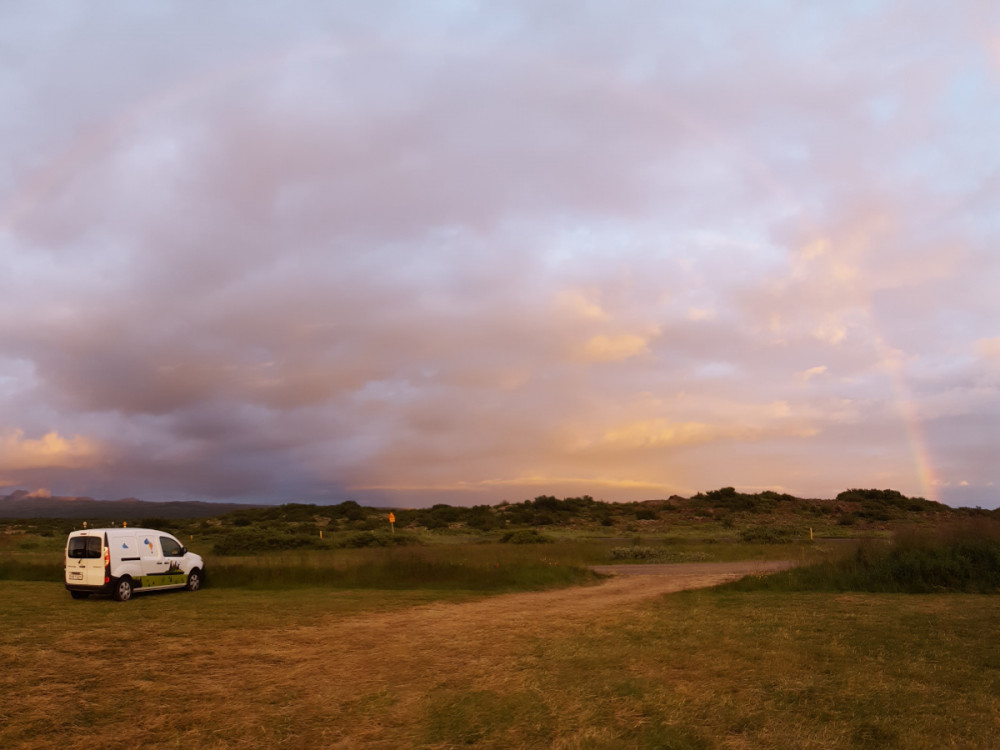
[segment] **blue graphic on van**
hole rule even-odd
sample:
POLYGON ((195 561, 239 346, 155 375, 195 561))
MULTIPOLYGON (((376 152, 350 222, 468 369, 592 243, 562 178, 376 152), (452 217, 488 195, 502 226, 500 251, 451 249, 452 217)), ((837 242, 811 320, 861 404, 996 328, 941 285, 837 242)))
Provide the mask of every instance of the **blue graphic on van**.
POLYGON ((122 549, 125 550, 129 549, 128 546, 129 545, 125 542, 123 542, 122 545, 122 549))
POLYGON ((147 538, 145 538, 143 543, 149 546, 150 552, 153 553, 154 551, 153 543, 147 538))

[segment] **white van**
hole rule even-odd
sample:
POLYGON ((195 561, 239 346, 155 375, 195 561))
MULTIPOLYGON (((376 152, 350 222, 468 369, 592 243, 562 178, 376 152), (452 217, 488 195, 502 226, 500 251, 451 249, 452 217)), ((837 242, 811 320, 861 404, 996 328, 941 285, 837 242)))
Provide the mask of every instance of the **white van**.
POLYGON ((184 588, 190 591, 198 590, 204 582, 204 564, 201 557, 190 552, 171 534, 151 529, 139 528, 98 528, 74 531, 69 534, 65 551, 65 586, 75 600, 85 598, 91 594, 110 594, 118 601, 130 600, 133 592, 184 588))

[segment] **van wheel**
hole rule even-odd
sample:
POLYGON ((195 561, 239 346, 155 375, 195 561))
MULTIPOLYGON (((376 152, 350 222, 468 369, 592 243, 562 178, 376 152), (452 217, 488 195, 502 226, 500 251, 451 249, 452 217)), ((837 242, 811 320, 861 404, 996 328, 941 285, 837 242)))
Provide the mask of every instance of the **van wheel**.
POLYGON ((77 591, 69 591, 73 599, 85 599, 89 597, 89 592, 77 591))
POLYGON ((203 581, 203 575, 201 570, 195 568, 189 573, 186 588, 189 591, 196 591, 201 588, 203 581))
POLYGON ((119 579, 113 591, 113 598, 117 601, 121 602, 130 600, 133 592, 133 584, 131 579, 127 576, 119 579))

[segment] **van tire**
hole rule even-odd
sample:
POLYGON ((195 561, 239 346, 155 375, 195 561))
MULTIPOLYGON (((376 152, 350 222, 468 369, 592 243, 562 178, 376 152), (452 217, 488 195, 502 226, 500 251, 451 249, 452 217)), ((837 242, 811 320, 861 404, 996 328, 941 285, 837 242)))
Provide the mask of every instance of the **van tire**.
POLYGON ((113 590, 113 597, 116 601, 123 602, 131 599, 133 592, 133 583, 130 577, 125 576, 117 580, 113 590))
POLYGON ((85 599, 89 597, 89 592, 81 591, 70 591, 70 594, 73 599, 85 599))
POLYGON ((204 577, 202 571, 197 568, 193 568, 188 576, 188 580, 186 586, 186 591, 196 591, 200 589, 203 583, 204 577))

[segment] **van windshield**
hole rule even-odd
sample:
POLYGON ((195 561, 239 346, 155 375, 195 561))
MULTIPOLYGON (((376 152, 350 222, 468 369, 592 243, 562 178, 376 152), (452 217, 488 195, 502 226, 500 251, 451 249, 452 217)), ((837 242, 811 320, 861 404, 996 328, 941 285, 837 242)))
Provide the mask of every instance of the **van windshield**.
POLYGON ((69 558, 78 559, 97 559, 101 558, 102 548, 102 538, 96 536, 92 537, 70 537, 67 554, 69 558))

